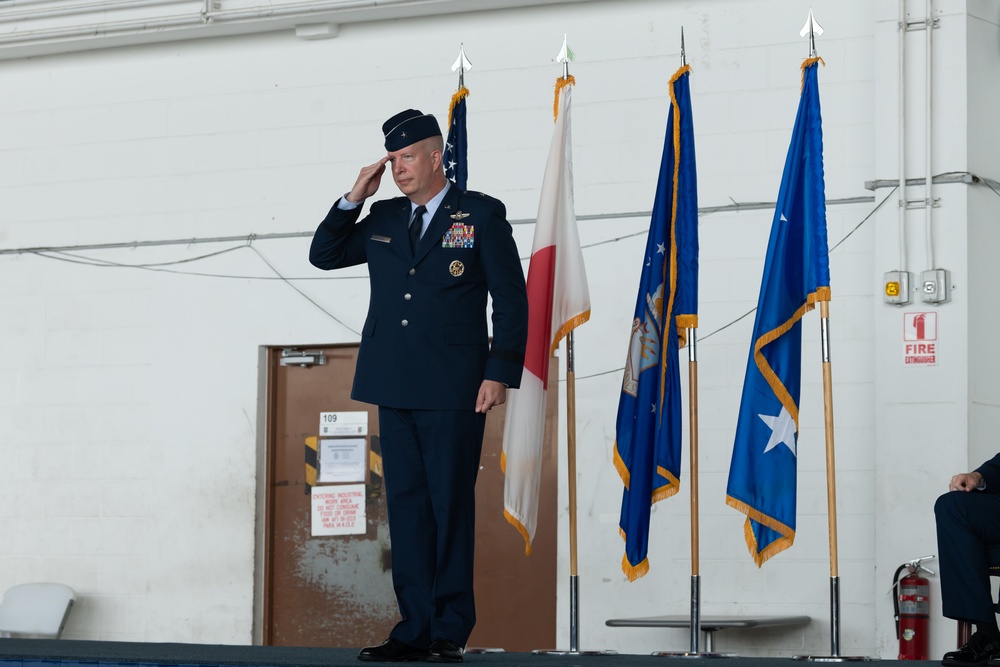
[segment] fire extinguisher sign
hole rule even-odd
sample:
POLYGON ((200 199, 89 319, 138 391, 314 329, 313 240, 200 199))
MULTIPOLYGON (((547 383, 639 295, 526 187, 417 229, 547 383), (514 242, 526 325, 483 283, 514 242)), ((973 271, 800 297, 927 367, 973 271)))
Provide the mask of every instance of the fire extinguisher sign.
POLYGON ((904 333, 903 337, 904 365, 909 366, 937 366, 937 343, 938 329, 936 312, 909 312, 904 314, 904 333))

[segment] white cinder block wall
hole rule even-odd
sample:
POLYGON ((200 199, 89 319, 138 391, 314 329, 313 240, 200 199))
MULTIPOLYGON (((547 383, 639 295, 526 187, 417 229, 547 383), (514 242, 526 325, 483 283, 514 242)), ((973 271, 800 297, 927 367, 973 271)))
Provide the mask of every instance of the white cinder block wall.
MULTIPOLYGON (((552 85, 562 69, 552 61, 566 32, 576 53, 573 121, 577 213, 583 215, 650 210, 668 106, 667 81, 679 65, 679 31, 685 29, 695 120, 700 205, 774 201, 797 105, 806 5, 795 0, 676 2, 611 0, 343 24, 337 38, 305 42, 287 30, 0 60, 0 364, 0 588, 39 578, 66 581, 82 596, 65 635, 71 638, 249 644, 252 639, 259 345, 356 342, 368 296, 366 281, 328 277, 307 265, 308 238, 152 246, 144 242, 311 231, 329 206, 380 153, 380 123, 410 105, 444 117, 456 80, 449 68, 462 41, 475 67, 469 75, 470 186, 502 198, 513 221, 533 220, 551 131, 552 85), (135 242, 135 246, 61 254, 29 252, 30 248, 135 242), (277 279, 267 264, 296 282, 327 314, 277 279)), ((966 217, 985 223, 999 208, 993 194, 965 185, 941 186, 937 256, 957 284, 953 301, 941 307, 943 351, 937 369, 904 369, 899 348, 902 311, 881 304, 880 274, 899 267, 895 194, 869 218, 890 189, 865 190, 865 180, 897 178, 897 1, 819 0, 811 5, 827 32, 819 39, 830 247, 833 288, 832 315, 843 655, 896 656, 889 587, 896 564, 936 550, 930 506, 950 476, 993 452, 996 374, 969 372, 989 341, 973 339, 969 276, 991 277, 996 235, 966 230, 966 217)), ((795 545, 758 569, 746 554, 741 515, 723 503, 752 318, 738 319, 755 306, 772 211, 751 208, 702 215, 700 326, 701 573, 703 614, 808 614, 815 619, 806 630, 725 631, 719 647, 752 656, 830 653, 828 539, 818 314, 807 315, 800 439, 798 532, 795 545)), ((685 464, 682 492, 653 508, 649 575, 630 585, 620 571, 622 547, 617 528, 622 486, 611 463, 617 400, 647 220, 639 217, 580 222, 594 305, 592 321, 576 332, 582 647, 640 653, 688 648, 688 631, 608 628, 606 618, 689 612, 690 516, 685 464)), ((983 149, 997 62, 998 12, 991 2, 936 1, 935 62, 948 64, 934 88, 935 172, 971 170, 998 179, 997 151, 983 149)), ((568 553, 563 485, 559 588, 559 645, 568 644, 568 553)), ((914 111, 909 140, 913 175, 923 174, 923 118, 914 111)), ((935 617, 932 657, 953 646, 954 623, 935 617)), ((908 106, 922 109, 920 55, 912 51, 908 106)), ((533 225, 514 227, 523 257, 529 255, 533 225)), ((912 240, 910 271, 923 271, 923 240, 912 240)), ((910 3, 910 20, 924 18, 923 3, 910 3)))

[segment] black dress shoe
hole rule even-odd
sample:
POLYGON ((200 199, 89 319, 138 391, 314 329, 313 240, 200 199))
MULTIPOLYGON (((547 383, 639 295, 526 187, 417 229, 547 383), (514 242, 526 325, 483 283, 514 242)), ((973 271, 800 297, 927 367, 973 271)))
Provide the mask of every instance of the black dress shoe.
POLYGON ((990 637, 981 632, 976 631, 965 645, 956 651, 949 652, 944 655, 942 661, 942 665, 963 666, 974 666, 985 665, 992 659, 1000 657, 1000 638, 990 637))
POLYGON ((391 637, 378 646, 365 647, 359 653, 357 658, 362 661, 385 662, 398 662, 422 660, 428 656, 428 651, 411 646, 391 637))
POLYGON ((442 639, 436 640, 431 644, 429 654, 426 659, 428 662, 449 663, 455 663, 463 661, 464 648, 451 640, 442 639))

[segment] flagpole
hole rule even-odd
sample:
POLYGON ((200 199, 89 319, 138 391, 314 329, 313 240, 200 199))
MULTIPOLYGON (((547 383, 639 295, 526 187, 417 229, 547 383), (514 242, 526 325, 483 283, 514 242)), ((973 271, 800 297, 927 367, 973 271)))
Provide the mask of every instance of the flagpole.
MULTIPOLYGON (((567 359, 566 386, 567 414, 567 464, 569 516, 570 580, 570 647, 568 651, 558 649, 546 650, 532 650, 533 654, 572 655, 605 655, 618 654, 615 650, 599 650, 583 651, 579 650, 579 581, 578 572, 576 458, 576 409, 574 343, 573 329, 570 329, 566 336, 566 355, 567 359)), ((565 33, 564 40, 556 60, 563 63, 563 80, 570 79, 568 63, 576 57, 568 45, 565 33)))
POLYGON ((654 652, 653 655, 664 657, 715 658, 736 657, 732 654, 712 651, 704 652, 699 651, 701 623, 699 505, 698 437, 699 431, 697 345, 697 330, 692 327, 686 327, 686 336, 688 355, 689 395, 689 439, 691 510, 691 582, 690 605, 690 652, 664 651, 654 652))
POLYGON ((567 416, 567 463, 569 518, 570 580, 570 647, 568 651, 559 649, 543 650, 533 650, 532 654, 569 655, 573 656, 584 655, 593 656, 618 654, 613 650, 594 650, 580 651, 579 646, 579 587, 577 533, 576 438, 576 410, 574 349, 573 330, 566 335, 566 355, 567 361, 566 384, 567 416))
MULTIPOLYGON (((699 533, 700 522, 699 511, 698 434, 698 386, 696 329, 689 326, 686 330, 687 337, 689 370, 689 434, 691 527, 691 598, 690 649, 692 654, 698 655, 701 628, 700 621, 701 615, 699 533)), ((686 52, 683 25, 681 31, 681 55, 682 67, 686 65, 686 52)))
MULTIPOLYGON (((835 464, 832 374, 829 327, 829 299, 819 301, 820 309, 822 370, 824 396, 824 420, 826 459, 828 515, 830 562, 830 616, 831 656, 792 656, 796 659, 814 660, 827 662, 836 661, 869 661, 870 658, 863 656, 840 656, 840 588, 838 554, 835 464)), ((815 35, 823 35, 823 29, 815 20, 812 9, 810 9, 806 23, 799 35, 809 37, 810 57, 817 58, 815 35)))
MULTIPOLYGON (((569 523, 570 574, 570 654, 579 654, 579 587, 578 564, 577 523, 576 462, 576 415, 574 337, 572 329, 566 336, 567 368, 566 376, 567 394, 567 459, 568 481, 569 523)), ((559 55, 563 63, 563 79, 569 79, 569 62, 572 57, 565 35, 563 45, 559 55)))
POLYGON ((826 451, 828 518, 829 530, 830 562, 831 652, 833 656, 840 656, 840 598, 837 529, 836 483, 835 470, 832 371, 830 353, 829 328, 829 302, 825 300, 820 302, 821 320, 822 370, 824 393, 824 416, 826 451))
POLYGON ((567 406, 567 464, 568 472, 570 567, 570 652, 574 653, 579 651, 579 591, 577 537, 576 453, 576 409, 573 331, 570 331, 566 338, 567 364, 566 382, 567 406))
MULTIPOLYGON (((686 652, 674 652, 670 651, 654 652, 655 656, 678 657, 730 657, 730 654, 711 652, 699 652, 701 629, 700 544, 698 442, 698 381, 696 329, 689 326, 685 328, 688 353, 689 399, 689 435, 690 495, 691 574, 690 607, 690 650, 686 652)), ((680 36, 680 52, 682 68, 687 66, 684 30, 682 25, 680 36)), ((681 118, 675 118, 674 122, 679 123, 681 118)))
POLYGON ((700 635, 700 597, 699 531, 698 440, 698 382, 696 329, 689 327, 687 333, 689 384, 689 437, 691 512, 691 653, 698 654, 700 635))
POLYGON ((838 563, 837 519, 834 440, 833 394, 829 326, 829 300, 819 301, 820 310, 822 369, 824 396, 824 419, 826 455, 828 516, 830 559, 830 606, 831 652, 829 656, 794 655, 792 659, 825 662, 868 661, 873 660, 865 656, 841 656, 840 651, 840 585, 838 563))

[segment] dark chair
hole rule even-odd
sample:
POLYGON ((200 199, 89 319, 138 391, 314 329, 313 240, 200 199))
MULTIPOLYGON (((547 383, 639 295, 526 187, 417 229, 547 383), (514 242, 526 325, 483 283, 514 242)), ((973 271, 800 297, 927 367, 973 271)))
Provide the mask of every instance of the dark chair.
MULTIPOLYGON (((993 544, 988 547, 988 572, 990 576, 1000 576, 1000 544, 993 544)), ((957 643, 959 648, 965 645, 971 636, 972 632, 972 627, 970 623, 965 621, 958 621, 957 636, 957 643)), ((1000 601, 997 605, 997 612, 1000 613, 1000 601)))

